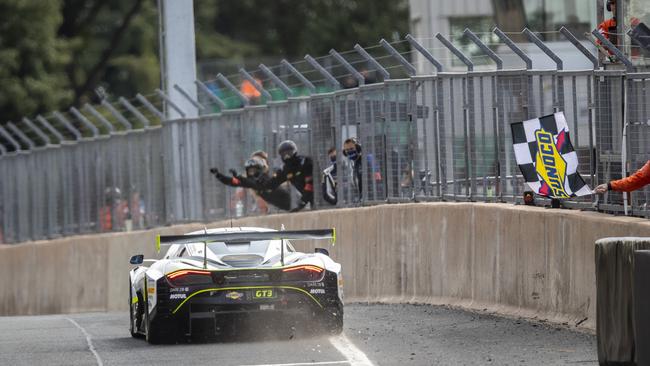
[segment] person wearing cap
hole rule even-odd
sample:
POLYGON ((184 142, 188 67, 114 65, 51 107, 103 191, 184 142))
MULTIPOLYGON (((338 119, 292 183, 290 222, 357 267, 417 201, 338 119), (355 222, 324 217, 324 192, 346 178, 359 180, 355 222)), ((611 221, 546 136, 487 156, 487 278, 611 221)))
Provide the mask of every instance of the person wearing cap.
POLYGON ((269 182, 272 178, 269 172, 268 164, 261 153, 257 152, 253 156, 245 162, 245 176, 239 175, 235 170, 231 170, 231 176, 223 175, 216 167, 209 170, 223 184, 234 187, 249 188, 265 201, 282 210, 288 211, 291 210, 291 196, 289 191, 281 187, 269 188, 269 182))
POLYGON ((296 144, 292 140, 287 140, 280 143, 278 147, 278 153, 284 164, 281 170, 277 172, 267 184, 265 188, 273 190, 277 188, 283 183, 288 181, 298 190, 301 195, 300 203, 290 211, 294 212, 299 211, 309 204, 312 209, 314 208, 313 164, 312 159, 307 156, 299 155, 296 144))

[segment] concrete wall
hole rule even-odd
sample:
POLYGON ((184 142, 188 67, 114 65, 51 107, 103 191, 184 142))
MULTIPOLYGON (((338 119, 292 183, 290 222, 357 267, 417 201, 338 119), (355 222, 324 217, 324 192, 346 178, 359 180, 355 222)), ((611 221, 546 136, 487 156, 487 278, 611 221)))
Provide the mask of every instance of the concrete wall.
MULTIPOLYGON (((418 302, 453 305, 517 316, 534 317, 595 329, 595 295, 594 242, 599 238, 614 236, 650 236, 650 222, 646 220, 570 210, 554 210, 505 204, 459 203, 416 203, 266 216, 235 220, 234 225, 278 227, 283 223, 287 229, 337 227, 338 242, 333 248, 326 242, 296 242, 298 249, 311 250, 315 244, 328 247, 332 256, 343 264, 345 296, 348 301, 418 302)), ((37 314, 90 311, 126 310, 128 298, 128 260, 132 254, 142 253, 152 258, 155 235, 185 232, 202 228, 203 224, 191 224, 138 232, 82 236, 0 247, 0 315, 37 314)), ((210 225, 210 227, 229 225, 227 221, 210 225)))

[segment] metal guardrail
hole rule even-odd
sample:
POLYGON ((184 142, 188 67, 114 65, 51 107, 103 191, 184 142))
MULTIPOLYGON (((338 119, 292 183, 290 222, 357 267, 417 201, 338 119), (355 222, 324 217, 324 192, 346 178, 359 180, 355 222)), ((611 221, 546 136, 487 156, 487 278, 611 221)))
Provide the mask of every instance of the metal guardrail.
MULTIPOLYGON (((501 59, 469 29, 463 34, 497 65, 497 71, 475 71, 473 61, 443 35, 436 38, 469 68, 465 72, 450 72, 413 36, 392 44, 383 40, 376 46, 345 52, 330 51, 330 55, 345 74, 336 73, 333 65, 307 55, 306 62, 270 67, 260 65, 266 84, 255 78, 257 74, 241 69, 238 74, 260 92, 261 105, 242 93, 228 77, 219 74, 216 80, 195 82, 202 98, 190 101, 205 114, 197 119, 166 120, 164 112, 168 107, 185 116, 162 90, 113 103, 105 100, 98 106, 88 106, 47 117, 26 118, 0 130, 0 242, 11 243, 84 233, 139 229, 186 221, 212 221, 232 216, 255 215, 278 212, 247 190, 224 187, 207 170, 212 167, 240 169, 252 151, 267 150, 273 167, 281 166, 274 149, 281 140, 293 139, 302 154, 313 157, 315 179, 320 182, 320 172, 331 164, 326 151, 337 148, 338 207, 409 201, 436 200, 520 203, 525 188, 511 149, 510 123, 564 110, 581 164, 580 171, 591 186, 625 175, 648 161, 647 143, 650 139, 649 74, 622 70, 533 70, 531 59, 498 28, 493 32, 527 64, 526 69, 503 69, 501 59), (355 136, 362 145, 361 193, 350 162, 340 154, 344 139, 355 136), (400 42, 407 42, 439 71, 434 75, 415 75, 416 69, 408 60, 408 52, 397 51, 400 42), (367 77, 368 68, 384 79, 381 83, 367 77), (358 86, 341 90, 349 76, 358 86), (390 75, 406 75, 396 80, 390 75), (325 77, 314 81, 313 75, 325 77), (229 109, 235 99, 236 108, 229 109)), ((611 192, 600 200, 590 196, 565 203, 568 207, 623 212, 624 196, 611 192)), ((633 193, 629 201, 629 214, 648 216, 649 189, 633 193)), ((530 31, 525 33, 561 68, 562 61, 530 31)), ((571 33, 561 30, 581 54, 594 61, 571 33)), ((332 207, 322 199, 320 184, 316 185, 316 209, 332 207)))

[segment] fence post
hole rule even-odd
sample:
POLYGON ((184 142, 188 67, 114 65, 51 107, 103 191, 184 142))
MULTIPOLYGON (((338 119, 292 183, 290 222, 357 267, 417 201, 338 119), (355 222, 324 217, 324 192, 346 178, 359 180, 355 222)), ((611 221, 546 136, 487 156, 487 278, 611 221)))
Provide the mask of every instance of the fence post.
POLYGON ((237 96, 238 96, 244 106, 249 105, 250 102, 249 99, 240 92, 225 76, 220 73, 217 75, 217 79, 220 81, 228 88, 237 96))
POLYGON ((28 150, 33 150, 36 146, 36 144, 30 139, 18 128, 11 122, 7 122, 6 127, 18 137, 24 144, 28 146, 28 150))
POLYGON ((98 120, 101 124, 105 126, 110 134, 114 132, 114 127, 112 123, 110 122, 92 106, 90 104, 86 103, 84 106, 84 110, 85 110, 98 120))
POLYGON ((416 39, 409 34, 404 37, 411 45, 414 48, 422 54, 429 62, 433 64, 438 73, 443 71, 443 67, 441 63, 424 47, 419 43, 418 43, 416 39))
POLYGON ((182 87, 177 84, 174 84, 173 88, 178 91, 181 95, 195 107, 200 111, 204 111, 206 108, 202 104, 195 100, 189 95, 187 91, 185 91, 182 87))
POLYGON ((148 110, 162 121, 164 121, 165 117, 163 113, 159 110, 147 99, 142 94, 138 93, 137 95, 136 93, 136 99, 148 110))
POLYGON ((341 86, 337 79, 333 76, 315 60, 312 56, 308 55, 307 54, 304 58, 307 62, 323 76, 335 89, 339 89, 341 86))
POLYGON ((597 30, 599 29, 594 29, 591 33, 608 49, 626 66, 627 71, 632 72, 636 69, 635 68, 631 61, 627 58, 623 52, 622 52, 605 37, 597 30))
POLYGON ((526 68, 527 70, 532 68, 532 61, 528 55, 522 50, 503 32, 496 26, 493 31, 501 41, 505 44, 518 56, 525 62, 526 68))
POLYGON ((250 82, 256 90, 257 90, 268 100, 272 100, 272 97, 270 93, 259 84, 257 80, 250 75, 245 69, 241 68, 240 67, 239 72, 243 78, 250 82))
POLYGON ((391 45, 384 39, 381 39, 379 43, 386 50, 390 53, 392 57, 396 59, 406 70, 410 77, 416 75, 416 70, 414 66, 409 62, 391 45))
POLYGON ((501 70, 503 67, 503 62, 501 58, 491 49, 486 45, 467 27, 462 34, 467 37, 471 41, 478 46, 481 50, 485 54, 495 62, 497 70, 501 70))
POLYGON ((594 70, 599 68, 599 62, 597 57, 595 56, 585 47, 580 42, 566 27, 562 26, 560 29, 560 33, 561 33, 586 57, 592 62, 594 70))
POLYGON ((96 138, 99 134, 99 132, 96 126, 91 123, 86 117, 79 112, 79 110, 74 107, 70 107, 70 112, 85 126, 86 126, 93 136, 93 138, 96 138))
POLYGON ((15 151, 15 152, 19 152, 23 150, 21 145, 8 133, 4 127, 0 126, 0 135, 1 135, 14 147, 15 151))
POLYGON ((309 89, 310 93, 313 93, 316 89, 314 85, 290 63, 286 60, 284 58, 281 62, 282 65, 286 67, 289 72, 293 75, 304 85, 309 89))
POLYGON ((106 100, 104 100, 100 103, 107 109, 108 109, 111 114, 128 130, 130 130, 133 128, 131 123, 112 105, 106 100))
POLYGON ((66 140, 62 134, 49 123, 45 118, 40 115, 37 115, 36 120, 52 134, 58 139, 58 143, 60 144, 64 142, 66 140))
POLYGON ((285 94, 285 96, 289 97, 293 96, 293 91, 279 78, 266 66, 264 64, 260 64, 259 67, 265 75, 269 77, 277 87, 279 87, 285 94))
POLYGON ((361 73, 360 73, 341 56, 335 49, 330 49, 329 54, 343 66, 357 81, 359 85, 365 85, 365 79, 361 73))
POLYGON ((82 136, 79 130, 75 128, 69 120, 63 116, 60 112, 56 111, 54 113, 53 111, 53 116, 62 124, 63 124, 66 129, 74 135, 76 140, 78 141, 82 139, 82 136))
POLYGON ((216 95, 202 82, 198 80, 195 80, 195 83, 201 91, 202 91, 213 101, 218 105, 221 111, 225 110, 226 109, 226 105, 221 98, 220 98, 216 95))
POLYGON ((467 71, 473 71, 474 64, 470 59, 465 56, 465 54, 458 49, 448 40, 440 33, 437 33, 435 37, 460 60, 467 66, 467 71))
POLYGON ((545 45, 543 41, 527 28, 524 28, 523 32, 532 43, 533 43, 543 52, 556 63, 556 70, 563 70, 563 63, 562 59, 549 48, 545 45))
POLYGON ((123 106, 140 121, 145 129, 149 127, 150 125, 150 121, 136 108, 128 101, 123 97, 119 97, 118 102, 123 106))
POLYGON ((170 107, 174 109, 177 113, 178 112, 182 119, 186 116, 185 112, 174 103, 169 96, 168 96, 161 90, 157 88, 158 89, 155 89, 156 94, 170 107))
POLYGON ((45 146, 47 146, 51 144, 51 142, 50 138, 29 119, 27 117, 23 117, 23 123, 24 123, 43 141, 45 146))
POLYGON ((386 69, 375 59, 361 46, 357 43, 354 47, 354 48, 362 57, 363 58, 368 62, 372 64, 375 69, 382 75, 383 79, 390 79, 390 75, 386 69))

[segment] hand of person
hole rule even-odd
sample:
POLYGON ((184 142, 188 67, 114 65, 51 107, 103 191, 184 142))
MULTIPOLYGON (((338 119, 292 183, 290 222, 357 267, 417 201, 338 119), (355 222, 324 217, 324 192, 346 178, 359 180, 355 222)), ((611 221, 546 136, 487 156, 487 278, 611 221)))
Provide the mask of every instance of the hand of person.
POLYGON ((297 212, 303 209, 307 204, 307 202, 301 201, 300 202, 297 207, 294 208, 289 211, 291 212, 297 212))
POLYGON ((376 172, 375 171, 374 176, 375 181, 381 181, 382 179, 381 173, 380 172, 376 172))
POLYGON ((211 174, 215 175, 219 175, 219 172, 218 168, 212 168, 209 170, 211 174))
POLYGON ((598 194, 603 194, 607 192, 608 190, 608 184, 606 183, 602 184, 601 184, 596 187, 595 186, 594 192, 598 194))
POLYGON ((233 177, 237 177, 239 176, 236 170, 234 169, 230 169, 229 171, 233 177))

